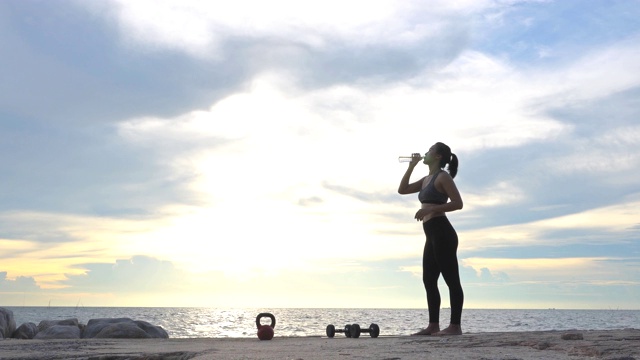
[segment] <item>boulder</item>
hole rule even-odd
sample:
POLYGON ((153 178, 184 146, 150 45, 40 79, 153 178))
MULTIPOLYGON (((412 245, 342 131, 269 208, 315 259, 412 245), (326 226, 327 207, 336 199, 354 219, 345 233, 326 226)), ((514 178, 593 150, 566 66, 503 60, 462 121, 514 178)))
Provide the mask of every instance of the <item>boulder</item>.
POLYGON ((32 339, 36 336, 39 331, 37 325, 34 323, 30 322, 28 323, 24 323, 14 331, 11 337, 15 339, 32 339))
POLYGON ((167 332, 161 327, 142 321, 135 321, 129 318, 106 318, 104 319, 91 319, 87 324, 82 334, 82 338, 169 338, 167 332))
POLYGON ((148 334, 152 338, 169 338, 168 334, 162 327, 150 324, 150 323, 143 321, 134 321, 134 323, 148 334))
POLYGON ((79 326, 67 325, 54 325, 49 327, 43 331, 39 331, 33 339, 78 339, 81 337, 81 332, 79 326))
POLYGON ((12 311, 4 308, 0 307, 0 339, 9 338, 13 333, 16 329, 16 324, 14 316, 12 311))
POLYGON ((42 320, 38 325, 38 329, 39 331, 43 331, 51 327, 56 325, 69 326, 74 326, 79 327, 78 319, 74 318, 69 318, 71 319, 59 320, 42 320))
POLYGON ((117 324, 110 324, 100 330, 95 336, 95 338, 133 338, 137 339, 146 338, 150 338, 150 335, 148 334, 142 329, 133 323, 119 323, 117 324))

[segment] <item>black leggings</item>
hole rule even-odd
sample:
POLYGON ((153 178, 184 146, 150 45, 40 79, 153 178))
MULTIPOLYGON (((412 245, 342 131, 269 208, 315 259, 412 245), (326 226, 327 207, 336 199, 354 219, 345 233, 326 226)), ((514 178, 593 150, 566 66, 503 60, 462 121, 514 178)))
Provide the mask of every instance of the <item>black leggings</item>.
POLYGON ((427 295, 429 315, 429 322, 438 323, 440 309, 441 299, 438 287, 438 279, 441 273, 449 289, 451 312, 451 324, 460 324, 464 297, 463 291, 460 280, 457 257, 458 238, 456 232, 446 216, 438 216, 423 223, 423 227, 426 237, 426 241, 423 258, 423 280, 427 295))

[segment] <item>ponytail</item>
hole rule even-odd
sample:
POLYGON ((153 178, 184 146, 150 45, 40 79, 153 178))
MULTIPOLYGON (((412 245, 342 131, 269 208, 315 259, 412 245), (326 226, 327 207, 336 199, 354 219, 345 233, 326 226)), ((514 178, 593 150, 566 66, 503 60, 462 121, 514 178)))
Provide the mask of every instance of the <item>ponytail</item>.
POLYGON ((435 144, 436 148, 436 153, 441 155, 440 168, 444 169, 447 165, 447 170, 453 179, 455 177, 458 170, 458 159, 456 155, 451 152, 450 147, 443 143, 439 142, 435 144))
POLYGON ((458 159, 456 155, 452 153, 451 155, 451 159, 447 168, 447 169, 450 174, 452 178, 455 178, 458 168, 458 159))

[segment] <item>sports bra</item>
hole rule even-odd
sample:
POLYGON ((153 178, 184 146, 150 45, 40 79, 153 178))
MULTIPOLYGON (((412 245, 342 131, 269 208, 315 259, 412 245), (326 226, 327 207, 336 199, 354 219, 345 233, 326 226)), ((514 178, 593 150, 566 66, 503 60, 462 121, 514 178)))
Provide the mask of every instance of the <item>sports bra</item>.
POLYGON ((441 172, 437 172, 432 178, 428 184, 420 190, 418 198, 421 203, 443 204, 447 203, 448 199, 447 195, 442 193, 436 189, 435 184, 435 180, 440 173, 441 172))

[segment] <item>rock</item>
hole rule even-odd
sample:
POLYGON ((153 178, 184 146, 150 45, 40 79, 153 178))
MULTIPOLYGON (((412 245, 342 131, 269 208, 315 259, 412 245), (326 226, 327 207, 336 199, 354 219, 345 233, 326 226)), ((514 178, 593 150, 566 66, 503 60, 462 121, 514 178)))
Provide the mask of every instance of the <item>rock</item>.
POLYGON ((148 334, 142 329, 133 323, 125 322, 127 323, 110 324, 103 328, 95 336, 95 338, 150 338, 150 335, 148 334))
POLYGON ((81 336, 81 332, 79 326, 67 325, 54 325, 46 329, 46 330, 38 332, 34 338, 35 339, 79 339, 81 336))
POLYGON ((79 327, 78 319, 74 318, 69 318, 71 319, 59 320, 42 320, 38 325, 38 329, 39 331, 43 331, 51 327, 56 325, 69 326, 74 326, 79 327))
POLYGON ((566 333, 561 336, 561 338, 564 340, 583 340, 584 338, 582 333, 566 333))
POLYGON ((37 325, 38 331, 34 339, 76 339, 80 338, 82 332, 83 326, 79 324, 77 318, 69 318, 71 319, 59 320, 43 320, 37 325))
POLYGON ((13 333, 16 329, 16 324, 14 316, 12 311, 4 308, 0 308, 0 339, 9 338, 13 333))
POLYGON ((162 327, 150 324, 150 323, 143 321, 134 321, 136 325, 142 329, 148 334, 149 334, 151 338, 169 338, 168 334, 162 327))
POLYGON ((105 319, 91 319, 87 324, 82 334, 82 338, 169 338, 167 332, 162 328, 143 321, 137 321, 127 318, 107 318, 105 319))
POLYGON ((37 325, 31 322, 27 323, 24 323, 14 331, 11 337, 15 339, 32 339, 36 336, 39 331, 37 325))

